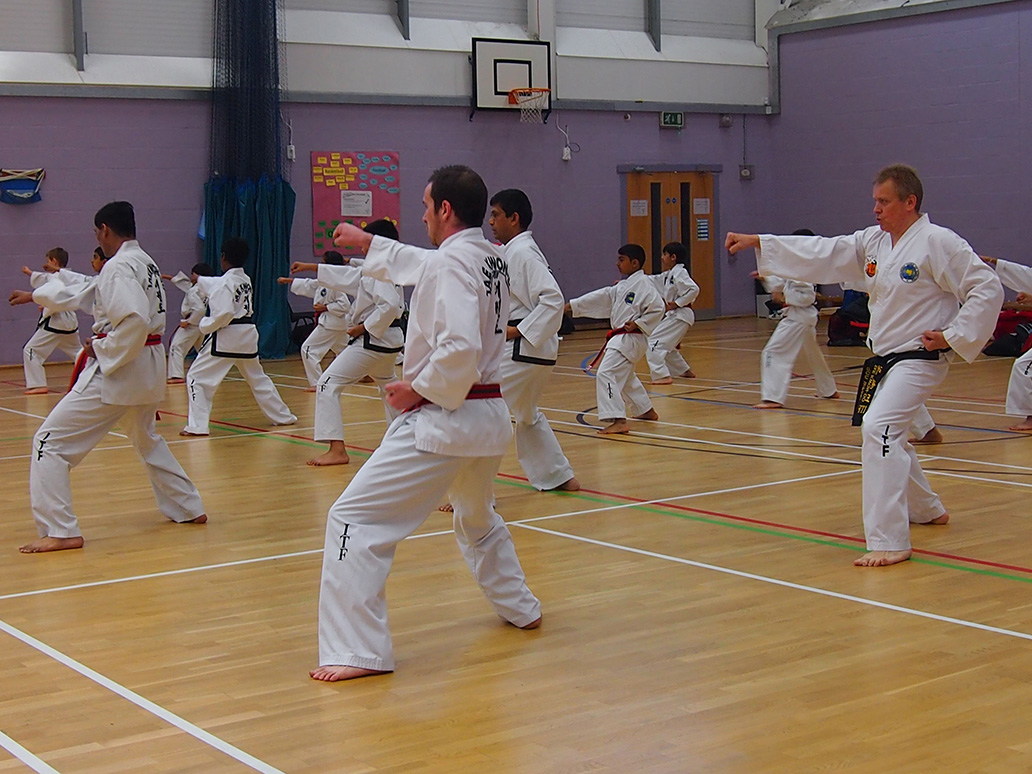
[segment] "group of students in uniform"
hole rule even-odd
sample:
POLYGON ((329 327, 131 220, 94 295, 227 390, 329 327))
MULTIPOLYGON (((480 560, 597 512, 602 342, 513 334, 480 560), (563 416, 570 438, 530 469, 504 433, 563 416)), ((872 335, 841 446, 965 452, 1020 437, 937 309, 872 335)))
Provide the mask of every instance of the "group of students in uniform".
MULTIPOLYGON (((385 586, 397 544, 417 529, 443 497, 451 504, 456 540, 475 579, 498 615, 520 630, 539 627, 542 606, 527 586, 509 531, 494 507, 493 481, 516 424, 517 457, 538 490, 575 490, 581 487, 537 403, 556 360, 562 313, 608 317, 611 329, 597 363, 598 414, 605 434, 628 431, 627 403, 635 420, 658 418, 634 368, 646 356, 655 385, 693 373, 675 349, 693 317, 690 305, 699 288, 678 265, 678 245, 668 245, 659 281, 642 273, 646 254, 635 244, 618 250, 619 282, 563 303, 563 297, 529 229, 533 211, 524 192, 509 188, 490 199, 490 223, 499 246, 483 236, 489 198, 482 178, 467 166, 435 169, 425 189, 423 219, 434 250, 401 244, 393 230, 339 224, 333 241, 364 253, 364 258, 293 265, 292 273, 317 272, 313 294, 329 291, 349 296, 348 341, 316 382, 316 438, 332 445, 314 464, 346 463, 338 391, 368 375, 379 385, 389 421, 384 439, 328 511, 319 602, 319 666, 310 673, 315 680, 336 681, 393 671, 394 661, 386 613, 385 586), (394 361, 401 345, 402 288, 412 289, 401 377, 395 380, 394 361)), ((792 282, 848 282, 870 293, 872 358, 866 363, 855 414, 862 420, 863 512, 869 552, 855 564, 878 567, 910 558, 909 523, 944 524, 950 516, 929 486, 906 435, 948 368, 949 350, 972 361, 992 332, 1004 293, 996 274, 960 237, 921 215, 922 185, 914 170, 897 164, 880 172, 874 186, 876 226, 842 237, 727 234, 728 253, 755 248, 760 276, 781 278, 787 302, 792 282)), ((155 411, 165 391, 164 332, 165 298, 158 267, 137 244, 131 204, 113 201, 94 218, 100 254, 110 256, 93 282, 42 282, 28 297, 53 313, 93 304, 94 334, 79 354, 84 369, 35 434, 30 465, 30 495, 40 537, 20 550, 31 553, 82 547, 83 540, 71 508, 69 472, 120 419, 147 467, 159 508, 173 522, 198 524, 207 520, 199 494, 154 428, 155 411)), ((195 277, 208 309, 195 323, 205 339, 185 381, 193 394, 187 433, 206 429, 214 385, 237 363, 273 423, 295 421, 283 402, 266 391, 258 363, 250 284, 242 269, 247 247, 230 243, 223 248, 223 278, 195 277)), ((1011 267, 996 261, 997 270, 1007 277, 1011 267)))

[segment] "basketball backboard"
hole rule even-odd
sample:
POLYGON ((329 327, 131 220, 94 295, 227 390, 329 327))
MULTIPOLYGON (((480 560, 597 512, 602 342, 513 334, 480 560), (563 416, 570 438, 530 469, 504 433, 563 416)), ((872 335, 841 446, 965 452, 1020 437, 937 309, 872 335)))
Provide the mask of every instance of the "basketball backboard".
MULTIPOLYGON (((527 88, 551 88, 551 66, 550 43, 546 42, 477 38, 473 38, 471 59, 473 71, 473 86, 472 105, 474 110, 494 109, 519 111, 519 106, 510 102, 509 93, 512 89, 527 88)), ((551 94, 543 112, 551 111, 551 94)))

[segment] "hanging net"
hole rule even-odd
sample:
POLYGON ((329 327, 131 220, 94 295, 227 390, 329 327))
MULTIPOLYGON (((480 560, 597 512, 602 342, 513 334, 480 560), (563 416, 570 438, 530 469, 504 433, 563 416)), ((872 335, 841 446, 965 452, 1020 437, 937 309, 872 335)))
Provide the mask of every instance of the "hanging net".
POLYGON ((210 175, 235 180, 258 180, 264 175, 279 177, 282 170, 279 43, 277 36, 279 12, 277 0, 215 0, 213 22, 213 64, 210 175))
POLYGON ((509 103, 519 105, 520 115, 520 121, 523 123, 542 124, 549 104, 550 89, 544 88, 522 88, 509 91, 509 103))

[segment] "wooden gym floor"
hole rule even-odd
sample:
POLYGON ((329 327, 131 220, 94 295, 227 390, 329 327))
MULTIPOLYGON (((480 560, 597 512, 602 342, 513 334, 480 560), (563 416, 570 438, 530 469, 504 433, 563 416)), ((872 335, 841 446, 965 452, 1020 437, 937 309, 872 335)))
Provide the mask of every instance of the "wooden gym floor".
MULTIPOLYGON (((0 373, 0 772, 420 773, 939 771, 1032 771, 1032 532, 1025 507, 1032 478, 1031 439, 1008 431, 1002 404, 1011 360, 982 358, 973 365, 956 364, 930 406, 947 442, 920 450, 930 479, 954 517, 947 527, 913 527, 914 560, 886 569, 856 569, 851 562, 862 550, 858 431, 849 425, 851 397, 865 349, 826 350, 844 399, 816 400, 809 379, 796 379, 786 411, 756 411, 759 352, 774 323, 737 319, 697 324, 684 347, 699 378, 652 390, 660 422, 635 424, 629 437, 596 437, 593 378, 579 368, 600 344, 598 331, 569 336, 543 405, 585 489, 578 493, 537 493, 528 486, 510 449, 496 483, 498 508, 509 523, 531 586, 544 603, 544 624, 538 631, 518 631, 495 618, 467 573, 444 514, 434 511, 418 534, 400 547, 388 587, 398 671, 391 675, 331 685, 312 682, 306 672, 316 664, 316 608, 325 512, 383 434, 383 412, 372 388, 358 385, 344 400, 352 465, 312 470, 303 463, 322 448, 310 441, 313 407, 297 359, 264 364, 300 420, 295 428, 269 428, 235 371, 216 396, 211 438, 179 439, 187 402, 182 388, 170 388, 159 427, 202 493, 211 522, 204 526, 169 524, 158 515, 142 468, 124 437, 114 433, 73 472, 74 497, 86 539, 85 550, 24 557, 16 546, 35 537, 26 494, 31 434, 60 395, 24 397, 18 368, 0 373)), ((67 365, 47 367, 55 390, 67 379, 67 365)))

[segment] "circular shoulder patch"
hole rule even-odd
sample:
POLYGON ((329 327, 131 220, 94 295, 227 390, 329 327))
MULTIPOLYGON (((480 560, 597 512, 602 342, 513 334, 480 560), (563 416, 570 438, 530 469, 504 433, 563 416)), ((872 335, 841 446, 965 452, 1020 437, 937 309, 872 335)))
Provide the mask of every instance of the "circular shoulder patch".
POLYGON ((901 267, 900 272, 900 276, 901 280, 907 283, 911 283, 917 280, 920 274, 917 264, 912 262, 908 262, 901 267))

